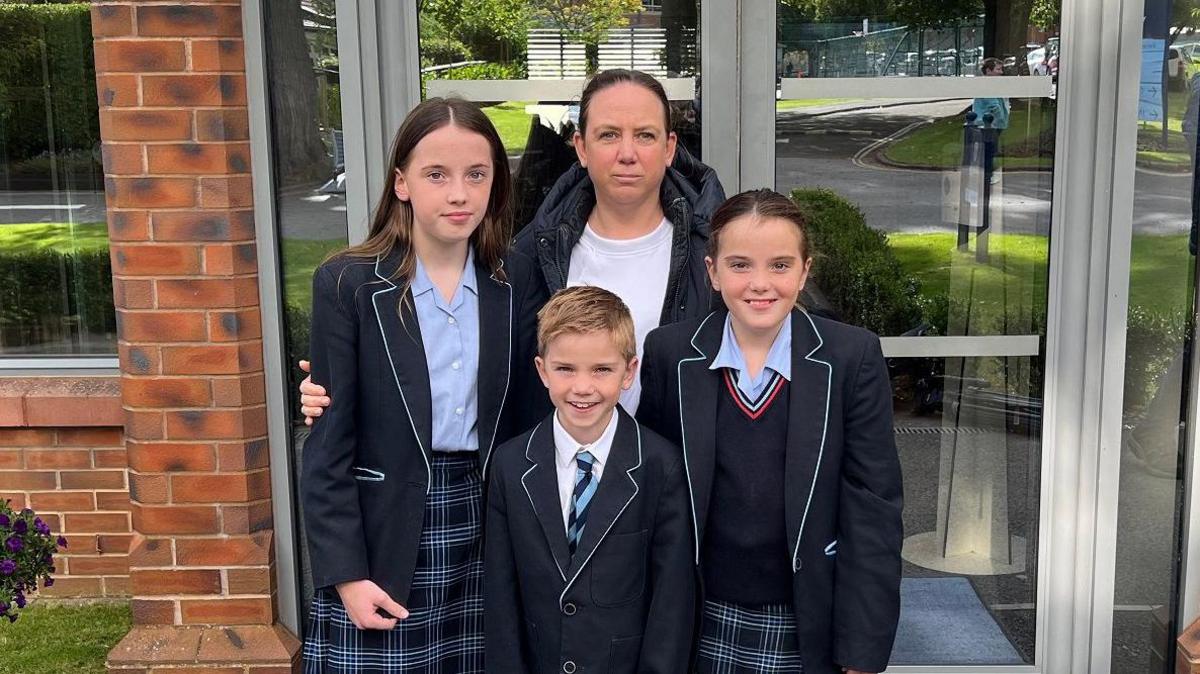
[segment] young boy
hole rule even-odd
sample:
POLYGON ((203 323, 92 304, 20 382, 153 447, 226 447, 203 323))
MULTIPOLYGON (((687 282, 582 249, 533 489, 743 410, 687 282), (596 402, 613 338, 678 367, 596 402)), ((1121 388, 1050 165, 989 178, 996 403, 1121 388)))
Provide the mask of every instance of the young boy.
POLYGON ((486 670, 491 674, 506 672, 582 673, 687 672, 692 642, 695 607, 695 577, 691 519, 681 451, 642 426, 618 406, 619 395, 633 384, 637 366, 634 326, 627 306, 613 293, 596 287, 572 287, 559 292, 539 311, 537 371, 556 410, 531 430, 496 449, 492 464, 485 541, 485 602, 486 670))

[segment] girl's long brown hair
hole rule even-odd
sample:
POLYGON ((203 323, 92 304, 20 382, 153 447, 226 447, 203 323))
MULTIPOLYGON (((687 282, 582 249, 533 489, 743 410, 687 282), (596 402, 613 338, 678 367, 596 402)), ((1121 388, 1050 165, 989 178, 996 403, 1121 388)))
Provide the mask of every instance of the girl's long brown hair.
POLYGON ((453 125, 483 136, 491 147, 493 176, 488 205, 483 220, 469 238, 477 260, 497 278, 504 281, 503 258, 510 240, 512 184, 507 156, 499 135, 491 122, 475 104, 458 98, 435 98, 420 103, 407 116, 397 132, 391 148, 382 194, 375 208, 368 238, 363 242, 338 254, 362 258, 377 258, 386 256, 395 251, 401 255, 401 262, 388 280, 401 287, 403 297, 415 273, 417 257, 412 246, 413 210, 410 203, 399 199, 394 193, 395 170, 404 171, 417 144, 430 133, 446 126, 453 125))

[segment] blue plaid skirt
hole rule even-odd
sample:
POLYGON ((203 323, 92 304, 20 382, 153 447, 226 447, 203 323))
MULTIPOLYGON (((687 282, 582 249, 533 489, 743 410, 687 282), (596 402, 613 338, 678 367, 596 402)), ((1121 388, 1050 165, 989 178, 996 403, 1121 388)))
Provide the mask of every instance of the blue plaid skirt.
POLYGON ((700 640, 695 670, 697 674, 802 673, 803 669, 798 643, 797 624, 792 607, 785 604, 750 608, 726 602, 706 600, 704 604, 700 640))
POLYGON ((427 674, 454 674, 483 672, 484 650, 482 582, 482 483, 476 455, 472 451, 459 454, 435 453, 431 467, 433 482, 427 498, 417 561, 407 608, 411 614, 391 630, 359 630, 352 624, 335 589, 323 587, 315 593, 310 611, 310 623, 303 650, 304 674, 422 673, 427 674))

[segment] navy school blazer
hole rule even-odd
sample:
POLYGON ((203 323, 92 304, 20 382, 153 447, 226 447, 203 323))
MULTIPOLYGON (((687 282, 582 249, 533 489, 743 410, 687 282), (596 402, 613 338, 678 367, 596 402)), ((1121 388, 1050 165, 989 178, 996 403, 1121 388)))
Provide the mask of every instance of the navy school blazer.
MULTIPOLYGON (((314 587, 321 588, 352 580, 371 579, 403 606, 408 601, 431 477, 432 408, 428 369, 411 293, 402 301, 398 286, 388 280, 401 261, 395 252, 383 258, 367 259, 340 256, 321 265, 314 274, 311 344, 312 381, 325 387, 335 403, 316 419, 303 449, 301 495, 314 587)), ((523 297, 530 269, 505 263, 503 281, 476 262, 480 319, 477 429, 480 467, 486 473, 494 446, 516 433, 513 411, 518 402, 508 394, 513 360, 533 336, 520 333, 523 297)))
MULTIPOLYGON (((902 478, 894 439, 890 380, 877 336, 865 330, 815 316, 797 309, 792 312, 792 372, 785 470, 785 513, 793 573, 793 596, 805 673, 837 673, 843 667, 881 673, 887 666, 898 623, 902 533, 902 478)), ((637 419, 683 448, 689 487, 697 566, 708 512, 719 505, 710 501, 714 473, 717 407, 721 375, 709 367, 721 347, 726 311, 660 328, 647 335, 642 366, 642 393, 637 419)))
POLYGON ((495 453, 488 491, 485 544, 485 617, 486 671, 490 673, 682 673, 687 671, 694 629, 695 594, 692 531, 682 458, 678 449, 618 408, 618 427, 603 475, 589 508, 588 521, 575 556, 569 554, 558 488, 552 418, 548 417, 531 430, 501 446, 495 453))

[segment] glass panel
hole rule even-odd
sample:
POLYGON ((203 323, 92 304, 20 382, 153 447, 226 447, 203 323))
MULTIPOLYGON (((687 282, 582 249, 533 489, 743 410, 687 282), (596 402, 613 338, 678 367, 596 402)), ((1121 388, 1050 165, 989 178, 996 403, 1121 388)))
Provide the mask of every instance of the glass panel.
POLYGON ((1042 359, 1040 355, 1029 357, 913 358, 889 360, 895 397, 896 440, 905 481, 905 534, 900 624, 891 660, 891 665, 992 665, 1033 663, 1034 648, 1039 496, 1040 492, 1042 359))
MULTIPOLYGON (((263 4, 274 157, 276 213, 285 333, 284 367, 293 435, 294 469, 298 485, 306 430, 300 411, 297 388, 304 374, 296 368, 297 360, 308 357, 311 314, 311 291, 313 271, 327 255, 348 245, 335 0, 289 0, 263 4)), ((300 534, 302 619, 307 621, 307 608, 313 591, 303 525, 296 528, 300 534)), ((297 501, 298 513, 303 504, 297 501)))
MULTIPOLYGON (((698 74, 698 0, 664 0, 653 2, 614 0, 584 4, 582 11, 565 20, 547 8, 557 3, 465 2, 458 0, 425 0, 418 3, 422 90, 429 80, 557 80, 582 77, 607 68, 634 68, 661 78, 695 78, 698 74)), ((569 142, 578 119, 578 90, 569 86, 554 100, 479 101, 503 138, 515 174, 515 229, 530 221, 550 187, 577 158, 569 142)), ((693 98, 672 101, 672 124, 682 146, 695 157, 700 157, 699 84, 697 79, 693 98)), ((461 94, 479 100, 464 83, 461 94)))
POLYGON ((810 308, 886 336, 925 339, 916 349, 938 354, 936 336, 962 337, 968 357, 893 358, 897 437, 905 478, 905 532, 902 616, 891 664, 965 666, 1033 664, 1035 649, 1041 442, 1056 105, 1052 95, 1000 95, 1023 85, 1049 93, 1051 80, 1028 79, 1031 75, 1054 76, 1058 63, 1057 3, 927 2, 902 3, 784 0, 778 3, 777 70, 781 93, 822 89, 821 78, 863 78, 861 87, 833 97, 815 93, 800 100, 778 98, 776 105, 776 190, 790 195, 809 212, 816 259, 810 283, 810 308), (902 78, 909 83, 901 94, 880 91, 902 78), (979 90, 964 98, 963 85, 979 90))
POLYGON ((59 4, 0 4, 0 43, 5 45, 0 62, 0 278, 0 356, 44 356, 116 354, 116 331, 109 252, 89 3, 59 4))
POLYGON ((1192 59, 1195 37, 1172 38, 1165 11, 1153 16, 1156 3, 1146 2, 1135 173, 1123 420, 1124 426, 1119 484, 1112 660, 1114 673, 1172 672, 1177 631, 1182 475, 1183 423, 1190 400, 1183 383, 1192 355, 1191 326, 1194 319, 1196 231, 1194 164, 1200 85, 1191 76, 1197 69, 1192 59))

